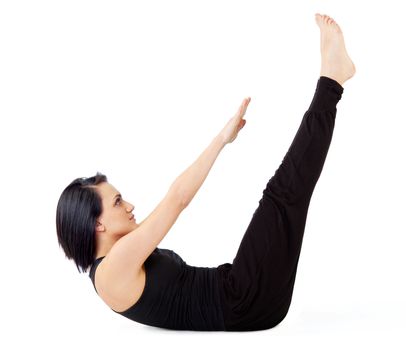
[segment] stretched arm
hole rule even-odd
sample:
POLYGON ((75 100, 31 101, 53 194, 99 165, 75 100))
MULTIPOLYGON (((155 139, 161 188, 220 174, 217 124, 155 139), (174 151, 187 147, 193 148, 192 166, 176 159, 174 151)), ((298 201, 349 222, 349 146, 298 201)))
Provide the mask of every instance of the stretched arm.
POLYGON ((217 136, 213 139, 209 145, 191 166, 188 167, 175 181, 173 185, 179 192, 183 199, 183 203, 187 206, 191 201, 203 183, 212 167, 220 152, 226 144, 233 142, 237 136, 239 131, 243 128, 246 122, 243 118, 251 98, 246 98, 242 103, 236 114, 229 121, 217 136))
POLYGON ((173 185, 178 189, 178 193, 180 193, 184 204, 186 207, 191 201, 203 183, 212 167, 220 152, 225 146, 224 140, 220 137, 216 136, 209 145, 197 159, 194 163, 187 168, 175 181, 173 185))
POLYGON ((166 235, 184 209, 190 202, 204 181, 218 155, 227 143, 231 143, 245 124, 245 120, 242 118, 249 103, 249 99, 244 100, 237 113, 226 125, 220 133, 214 138, 210 144, 192 165, 185 170, 172 184, 167 194, 154 210, 136 229, 120 238, 111 249, 104 261, 104 273, 98 277, 99 281, 98 288, 104 291, 112 297, 117 299, 134 279, 135 275, 140 273, 143 264, 149 256, 166 235))

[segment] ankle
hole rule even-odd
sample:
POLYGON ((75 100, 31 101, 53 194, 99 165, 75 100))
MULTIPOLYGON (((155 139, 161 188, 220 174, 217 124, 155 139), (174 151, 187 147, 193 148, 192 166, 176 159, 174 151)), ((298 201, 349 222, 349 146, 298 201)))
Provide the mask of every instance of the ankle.
POLYGON ((345 79, 337 74, 332 73, 331 71, 325 70, 321 70, 320 75, 320 76, 324 76, 334 80, 340 84, 341 85, 345 84, 343 83, 348 79, 345 79))

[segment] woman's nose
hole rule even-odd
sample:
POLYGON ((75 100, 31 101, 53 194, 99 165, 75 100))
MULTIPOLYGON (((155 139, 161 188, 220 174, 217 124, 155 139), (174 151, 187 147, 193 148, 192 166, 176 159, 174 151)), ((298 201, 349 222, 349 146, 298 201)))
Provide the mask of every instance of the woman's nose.
POLYGON ((129 203, 130 204, 128 209, 130 213, 134 208, 134 205, 133 205, 129 203))

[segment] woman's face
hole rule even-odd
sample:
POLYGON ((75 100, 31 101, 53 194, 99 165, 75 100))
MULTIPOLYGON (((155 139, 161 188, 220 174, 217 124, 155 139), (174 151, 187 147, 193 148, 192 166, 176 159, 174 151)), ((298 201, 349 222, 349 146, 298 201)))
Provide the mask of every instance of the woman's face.
POLYGON ((102 199, 102 213, 98 219, 96 230, 106 233, 113 236, 117 239, 127 234, 137 228, 136 220, 132 213, 134 207, 131 203, 127 202, 121 198, 121 194, 112 185, 107 182, 104 182, 96 185, 98 192, 102 199))

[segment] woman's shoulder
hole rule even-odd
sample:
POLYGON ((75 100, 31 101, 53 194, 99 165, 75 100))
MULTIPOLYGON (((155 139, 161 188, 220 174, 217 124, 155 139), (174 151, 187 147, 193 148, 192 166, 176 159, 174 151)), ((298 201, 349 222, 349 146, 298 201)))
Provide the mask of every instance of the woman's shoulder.
POLYGON ((120 274, 110 273, 115 270, 109 267, 109 260, 106 255, 105 257, 100 257, 95 260, 94 283, 96 291, 102 300, 114 311, 121 312, 127 309, 138 301, 145 287, 146 278, 145 265, 143 264, 141 268, 136 271, 132 276, 120 274))

